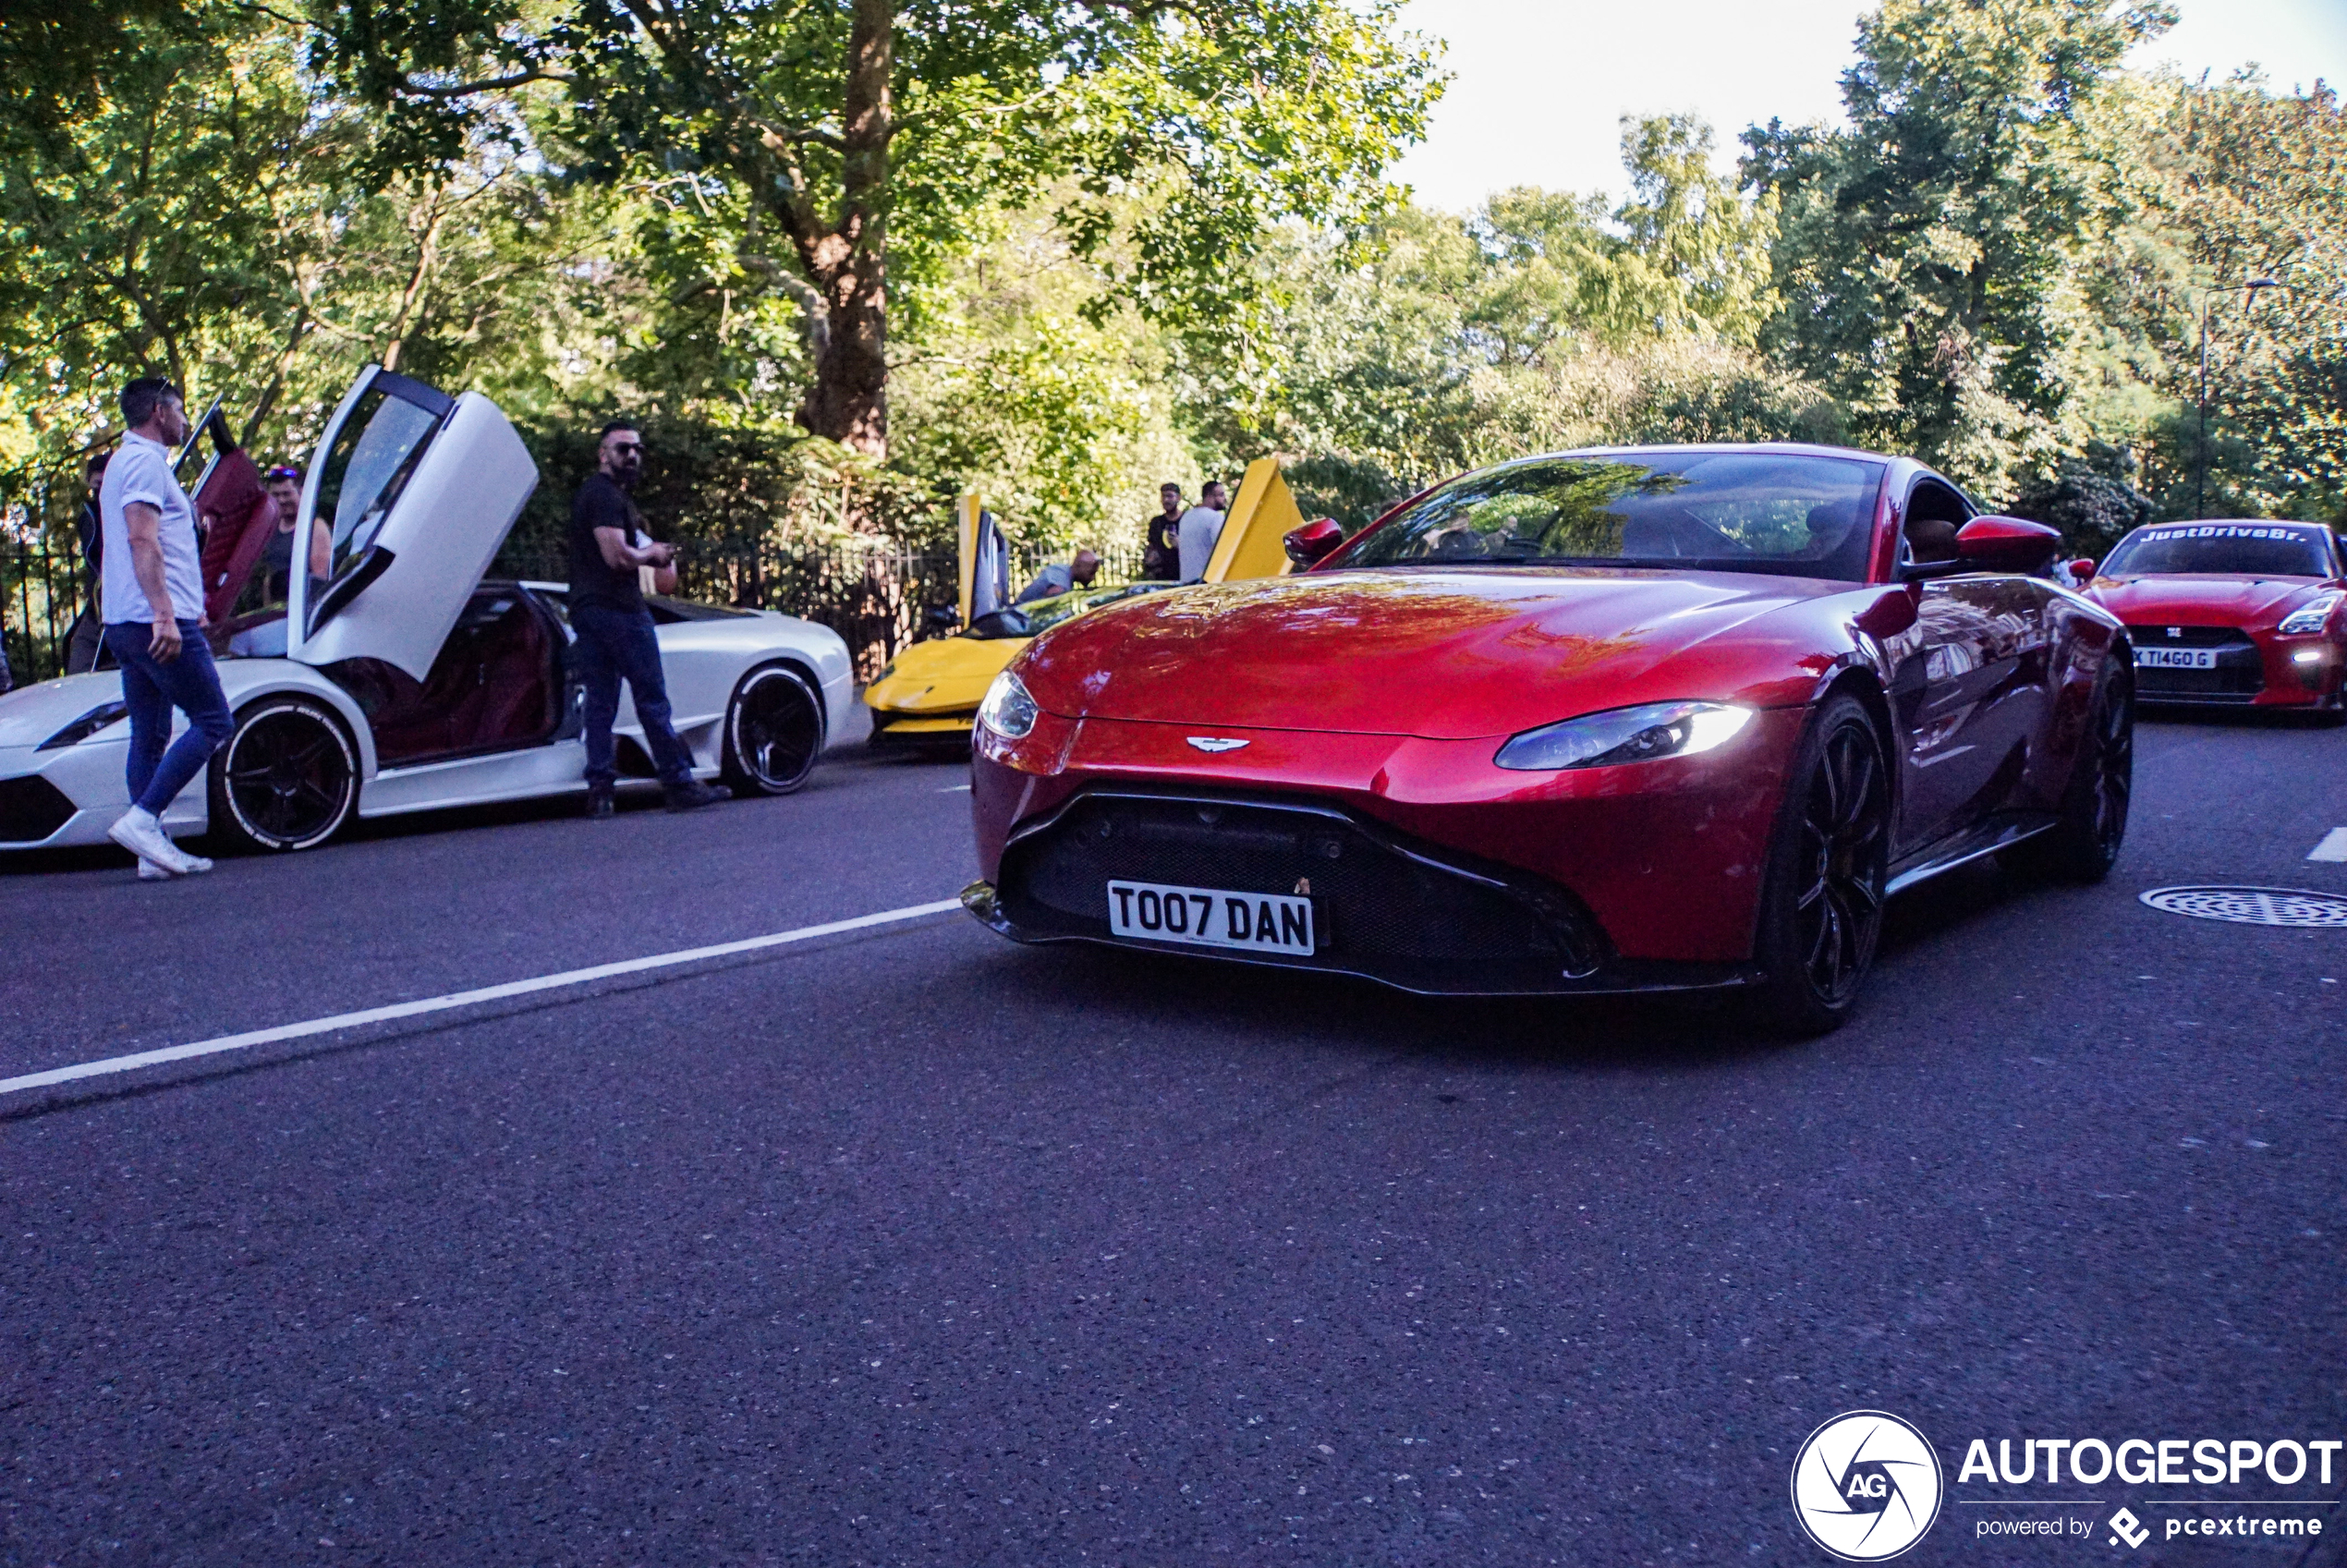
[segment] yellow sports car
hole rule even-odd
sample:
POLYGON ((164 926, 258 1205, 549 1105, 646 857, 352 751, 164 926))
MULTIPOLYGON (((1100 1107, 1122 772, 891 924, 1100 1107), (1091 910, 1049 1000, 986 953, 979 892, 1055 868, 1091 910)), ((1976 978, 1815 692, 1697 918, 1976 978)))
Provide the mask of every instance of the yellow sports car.
MULTIPOLYGON (((1174 590, 1182 584, 1159 580, 1083 590, 1016 605, 1008 604, 1003 568, 1005 553, 992 518, 967 495, 958 505, 960 622, 965 629, 953 636, 915 643, 897 655, 865 692, 874 746, 966 749, 977 708, 992 680, 1037 634, 1075 615, 1137 594, 1174 590)), ((1201 581, 1219 582, 1278 576, 1289 569, 1283 536, 1304 521, 1273 458, 1258 459, 1246 472, 1201 581)))

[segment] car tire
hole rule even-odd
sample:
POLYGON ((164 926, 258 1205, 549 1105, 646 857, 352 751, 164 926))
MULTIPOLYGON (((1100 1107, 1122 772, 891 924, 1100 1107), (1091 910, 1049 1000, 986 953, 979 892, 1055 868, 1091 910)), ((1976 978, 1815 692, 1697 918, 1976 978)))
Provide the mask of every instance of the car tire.
POLYGON ((814 687, 795 665, 773 662, 752 670, 738 685, 728 706, 724 727, 724 776, 737 796, 790 794, 803 786, 821 755, 825 735, 823 707, 814 687))
POLYGON ((346 825, 355 810, 359 782, 358 751, 341 720, 312 700, 283 695, 259 699, 237 714, 229 739, 213 754, 209 766, 210 828, 215 839, 242 853, 286 853, 311 848, 329 840, 346 825))
POLYGON ((2097 687, 2081 750, 2064 793, 2057 826, 2017 847, 2020 864, 2059 881, 2088 886, 2104 881, 2113 867, 2124 838, 2132 790, 2134 703, 2132 667, 2122 660, 2108 659, 2097 687))
POLYGON ((1882 925, 1891 828, 1890 775, 1879 731, 1865 704, 1844 691, 1829 697, 1809 723, 1795 757, 1769 852, 1755 953, 1763 978, 1752 1009, 1757 1023, 1769 1033, 1792 1039, 1808 1039, 1839 1027, 1849 1016, 1876 954, 1882 925))

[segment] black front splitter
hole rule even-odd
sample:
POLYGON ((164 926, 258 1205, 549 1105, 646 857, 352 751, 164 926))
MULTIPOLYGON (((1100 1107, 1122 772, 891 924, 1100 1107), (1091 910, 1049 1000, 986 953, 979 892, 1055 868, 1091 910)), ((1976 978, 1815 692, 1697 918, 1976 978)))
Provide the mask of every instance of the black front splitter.
POLYGON ((1562 975, 1549 987, 1479 988, 1471 983, 1436 988, 1406 982, 1372 969, 1334 962, 1300 963, 1266 954, 1094 934, 1035 933, 1024 930, 1002 912, 993 884, 982 880, 970 883, 960 895, 964 907, 983 925, 1012 941, 1032 946, 1081 944, 1364 980, 1413 996, 1455 998, 1591 997, 1726 991, 1758 984, 1764 977, 1750 964, 1709 964, 1614 959, 1579 978, 1562 975))

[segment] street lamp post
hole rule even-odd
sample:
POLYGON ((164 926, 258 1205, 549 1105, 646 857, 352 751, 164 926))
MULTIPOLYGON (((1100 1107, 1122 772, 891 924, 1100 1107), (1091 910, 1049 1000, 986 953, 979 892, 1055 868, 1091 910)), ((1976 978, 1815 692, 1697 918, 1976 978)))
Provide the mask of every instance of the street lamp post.
MULTIPOLYGON (((2203 291, 2200 317, 2198 360, 2198 452, 2195 517, 2206 517, 2206 486, 2208 456, 2207 446, 2208 323, 2211 291, 2203 291)), ((2285 286, 2268 276, 2247 280, 2244 285, 2246 311, 2259 290, 2285 286)))

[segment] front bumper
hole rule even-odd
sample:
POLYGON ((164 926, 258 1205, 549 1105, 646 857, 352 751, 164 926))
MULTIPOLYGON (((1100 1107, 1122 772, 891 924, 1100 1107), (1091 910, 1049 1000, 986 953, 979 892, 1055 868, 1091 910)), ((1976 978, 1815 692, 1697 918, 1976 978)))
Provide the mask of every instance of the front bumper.
POLYGON ((949 746, 967 748, 975 720, 975 710, 942 714, 925 713, 914 717, 876 709, 869 709, 871 721, 870 740, 873 745, 942 748, 949 746))
POLYGON ((2255 635, 2235 627, 2146 625, 2129 627, 2131 640, 2137 650, 2174 648, 2209 650, 2215 664, 2207 670, 2166 669, 2140 664, 2134 669, 2138 702, 2148 705, 2199 708, 2308 708, 2338 701, 2343 667, 2347 667, 2347 650, 2324 638, 2255 635))
MULTIPOLYGON (((127 738, 99 738, 48 752, 28 748, 0 748, 0 853, 108 844, 107 830, 129 805, 125 772, 127 738)), ((208 825, 208 793, 201 774, 168 807, 162 821, 166 833, 176 838, 202 833, 208 825)))
POLYGON ((1081 942, 1345 975, 1427 995, 1584 994, 1717 988, 1749 981, 1749 964, 1637 961, 1623 958, 1583 902, 1546 879, 1434 845, 1329 803, 1230 791, 1113 786, 1089 789, 1019 826, 1003 847, 997 881, 972 884, 964 906, 992 930, 1022 942, 1081 942), (1320 945, 1309 957, 1216 949, 1117 936, 1110 930, 1107 885, 1111 879, 1311 898, 1320 945))

